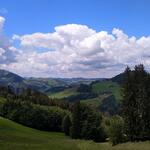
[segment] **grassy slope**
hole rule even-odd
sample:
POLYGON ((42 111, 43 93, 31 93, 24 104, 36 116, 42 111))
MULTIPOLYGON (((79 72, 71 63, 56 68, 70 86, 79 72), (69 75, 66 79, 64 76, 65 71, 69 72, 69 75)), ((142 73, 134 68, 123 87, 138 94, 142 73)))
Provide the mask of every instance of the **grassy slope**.
MULTIPOLYGON (((108 92, 108 91, 114 95, 117 100, 120 100, 121 98, 120 90, 120 86, 116 83, 111 81, 101 81, 103 82, 99 82, 92 85, 92 91, 100 95, 99 96, 99 97, 96 98, 96 101, 100 96, 100 100, 102 98, 104 94, 102 93, 107 92, 108 92)), ((66 89, 60 92, 53 93, 49 94, 49 97, 60 99, 66 97, 73 95, 76 95, 77 93, 77 87, 73 87, 73 88, 66 89)), ((89 99, 90 102, 93 99, 89 99)), ((111 94, 106 94, 109 95, 111 94)), ((95 98, 94 99, 95 101, 95 98)))
POLYGON ((0 98, 0 104, 4 103, 6 100, 5 98, 1 97, 0 98))
POLYGON ((100 83, 93 84, 92 88, 93 92, 97 93, 98 94, 102 94, 104 92, 108 92, 108 91, 112 92, 112 93, 118 101, 119 100, 121 99, 120 88, 120 87, 117 83, 110 81, 104 81, 102 82, 98 82, 100 83))
POLYGON ((102 100, 107 97, 112 93, 115 96, 116 100, 120 101, 121 100, 120 87, 117 83, 110 81, 101 81, 103 82, 99 82, 92 85, 92 90, 93 92, 98 94, 99 96, 95 98, 82 101, 84 103, 89 104, 89 105, 94 107, 97 108, 101 105, 102 100))
MULTIPOLYGON (((88 104, 94 107, 94 108, 98 108, 101 104, 102 100, 107 97, 112 93, 119 102, 120 98, 121 100, 120 87, 117 83, 110 81, 101 81, 103 82, 99 82, 92 85, 92 91, 98 94, 99 96, 95 98, 85 100, 81 100, 81 102, 88 104), (109 92, 107 91, 111 92, 109 94, 104 92, 109 92), (104 93, 106 94, 103 94, 104 93)), ((73 87, 75 88, 66 89, 63 91, 49 94, 49 97, 54 98, 60 99, 66 97, 73 95, 76 95, 77 93, 77 87, 73 87)))
POLYGON ((89 105, 92 107, 97 108, 101 105, 103 99, 109 96, 106 94, 102 94, 104 95, 99 95, 98 97, 90 99, 85 100, 81 100, 81 102, 89 105))
POLYGON ((67 137, 66 137, 61 133, 54 133, 44 132, 40 131, 25 127, 21 125, 15 123, 6 119, 0 118, 0 149, 3 150, 13 150, 11 149, 18 150, 22 150, 26 149, 31 150, 37 149, 36 150, 45 150, 49 149, 58 150, 62 149, 63 150, 67 150, 71 149, 74 150, 78 150, 77 146, 76 145, 72 140, 67 137))
POLYGON ((63 91, 49 94, 49 97, 54 98, 60 99, 63 98, 73 95, 76 95, 77 94, 76 90, 76 86, 75 88, 72 88, 66 89, 63 91))
POLYGON ((3 150, 13 150, 11 149, 18 150, 67 150, 101 150, 99 149, 106 150, 149 150, 150 146, 150 142, 136 143, 131 143, 121 144, 113 147, 108 143, 95 143, 91 141, 77 140, 73 140, 68 137, 64 136, 62 133, 48 132, 44 132, 32 129, 18 124, 6 119, 0 117, 0 149, 3 150))

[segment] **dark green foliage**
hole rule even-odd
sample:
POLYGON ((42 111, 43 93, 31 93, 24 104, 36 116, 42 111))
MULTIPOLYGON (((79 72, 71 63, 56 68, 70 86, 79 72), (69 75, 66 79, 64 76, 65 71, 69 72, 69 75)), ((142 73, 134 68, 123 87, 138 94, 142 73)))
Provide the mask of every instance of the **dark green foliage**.
POLYGON ((102 104, 100 106, 100 111, 104 113, 106 115, 111 116, 115 115, 119 113, 119 103, 118 103, 113 95, 108 96, 107 98, 103 99, 102 104))
POLYGON ((17 100, 18 99, 21 101, 27 101, 31 102, 35 104, 46 105, 50 105, 50 100, 48 96, 40 92, 30 89, 31 88, 22 89, 22 92, 20 94, 16 94, 12 89, 13 88, 9 86, 5 87, 1 87, 0 85, 0 96, 4 97, 8 99, 13 99, 17 100))
POLYGON ((95 93, 80 93, 78 94, 69 96, 63 99, 69 102, 74 102, 78 100, 84 100, 91 99, 97 97, 97 94, 95 93))
POLYGON ((14 98, 15 96, 15 95, 9 86, 7 87, 0 86, 0 96, 5 97, 3 98, 8 98, 9 99, 10 98, 14 98))
POLYGON ((77 94, 68 96, 69 97, 64 97, 63 99, 69 102, 74 102, 78 100, 85 100, 94 98, 98 96, 97 94, 92 92, 92 86, 90 85, 84 84, 80 84, 78 88, 77 89, 77 94))
POLYGON ((150 110, 149 112, 150 104, 150 75, 144 70, 144 66, 140 64, 141 65, 135 66, 135 68, 132 72, 127 66, 127 69, 125 71, 125 79, 123 85, 123 103, 122 101, 123 116, 125 121, 125 125, 126 133, 129 139, 129 140, 133 141, 138 140, 146 140, 150 139, 150 110))
POLYGON ((116 116, 110 119, 110 123, 107 130, 108 131, 109 139, 112 143, 114 145, 121 143, 125 141, 124 128, 124 122, 122 118, 118 116, 116 116))
POLYGON ((33 90, 28 88, 29 89, 25 89, 22 94, 18 96, 18 98, 25 101, 29 101, 35 104, 45 105, 49 105, 50 104, 50 100, 47 95, 44 94, 40 92, 36 91, 33 90))
POLYGON ((69 135, 70 134, 71 120, 69 115, 66 115, 63 120, 62 125, 62 129, 66 135, 69 135))
POLYGON ((111 81, 115 82, 119 84, 122 84, 124 79, 124 73, 122 73, 118 75, 112 78, 111 77, 111 81))
POLYGON ((80 84, 80 85, 77 90, 77 92, 83 93, 87 93, 91 92, 91 86, 86 84, 80 84))
POLYGON ((105 141, 106 136, 104 131, 102 127, 101 128, 102 117, 99 112, 98 112, 87 106, 82 104, 79 103, 81 102, 76 102, 73 107, 72 116, 72 123, 71 132, 72 138, 77 138, 86 139, 90 140, 90 139, 97 142, 104 141, 105 141))
POLYGON ((30 127, 42 130, 55 131, 61 131, 61 129, 62 121, 64 117, 68 112, 56 107, 50 107, 34 105, 29 102, 22 101, 16 100, 7 100, 3 105, 1 110, 1 114, 2 116, 10 119, 17 122, 30 127))
POLYGON ((75 139, 80 138, 80 134, 81 130, 80 121, 81 114, 80 107, 80 102, 78 101, 73 105, 72 116, 72 126, 70 130, 71 131, 70 134, 73 139, 75 139))
POLYGON ((123 108, 123 115, 125 122, 125 124, 126 132, 130 140, 133 140, 133 136, 135 131, 133 130, 135 130, 134 126, 135 128, 135 123, 136 113, 135 115, 136 108, 134 108, 136 102, 135 99, 134 81, 134 79, 133 81, 134 77, 132 72, 129 67, 127 67, 124 74, 125 74, 125 78, 124 80, 122 92, 123 94, 123 100, 122 104, 123 108))

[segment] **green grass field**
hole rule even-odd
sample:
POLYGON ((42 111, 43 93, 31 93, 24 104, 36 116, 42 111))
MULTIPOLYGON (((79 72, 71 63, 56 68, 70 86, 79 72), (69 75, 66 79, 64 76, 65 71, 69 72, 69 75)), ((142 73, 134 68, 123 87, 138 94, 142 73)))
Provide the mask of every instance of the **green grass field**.
POLYGON ((121 144, 113 147, 108 143, 95 143, 91 141, 79 140, 73 140, 61 133, 49 132, 45 132, 25 127, 14 122, 0 117, 0 150, 149 150, 150 148, 150 142, 132 143, 121 144))
POLYGON ((6 100, 5 98, 1 97, 0 98, 0 104, 4 103, 6 100))
POLYGON ((92 88, 93 92, 98 93, 96 94, 101 94, 105 92, 110 92, 115 96, 116 100, 120 100, 121 98, 121 94, 120 87, 117 83, 110 81, 102 81, 104 82, 100 82, 93 85, 92 88))
POLYGON ((77 87, 73 88, 66 89, 63 91, 49 94, 50 99, 51 98, 55 98, 60 99, 73 95, 76 95, 77 93, 76 89, 77 91, 77 89, 75 88, 77 87))

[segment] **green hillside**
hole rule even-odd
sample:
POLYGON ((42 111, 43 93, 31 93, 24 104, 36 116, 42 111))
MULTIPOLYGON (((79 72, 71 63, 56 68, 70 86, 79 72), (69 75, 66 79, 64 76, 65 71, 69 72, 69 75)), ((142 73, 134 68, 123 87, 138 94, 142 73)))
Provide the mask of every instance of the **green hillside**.
MULTIPOLYGON (((95 108, 97 108, 99 109, 101 105, 103 100, 107 99, 109 96, 113 95, 115 99, 116 103, 121 100, 121 90, 120 85, 116 82, 114 82, 110 80, 103 80, 105 81, 94 82, 90 85, 92 88, 92 92, 90 93, 96 93, 97 95, 97 97, 84 99, 81 98, 80 101, 83 103, 85 103, 95 108)), ((60 92, 50 93, 49 96, 51 98, 55 98, 59 99, 68 98, 71 96, 74 96, 80 94, 80 92, 77 92, 78 87, 70 87, 72 88, 64 89, 64 90, 60 92)), ((111 103, 110 105, 107 107, 111 107, 111 103)), ((83 92, 82 94, 84 94, 83 92)), ((110 100, 111 102, 111 99, 110 100)))
POLYGON ((69 88, 59 92, 51 93, 49 95, 50 98, 55 98, 60 99, 71 96, 72 95, 76 95, 77 93, 77 88, 75 87, 73 88, 69 88))
POLYGON ((0 104, 3 104, 1 103, 5 102, 6 99, 0 96, 0 104))
POLYGON ((132 143, 121 144, 113 147, 108 143, 95 143, 91 141, 79 140, 73 140, 68 137, 64 136, 65 135, 61 133, 49 132, 45 132, 29 128, 18 124, 6 119, 0 117, 0 149, 3 150, 13 150, 11 149, 18 150, 71 150, 101 150, 99 149, 106 150, 149 150, 150 144, 150 142, 132 143))
POLYGON ((106 94, 103 95, 99 95, 98 97, 90 99, 85 100, 81 100, 81 102, 86 104, 94 108, 98 108, 101 104, 103 99, 104 99, 109 96, 106 94))
POLYGON ((100 95, 107 94, 113 94, 115 96, 116 100, 120 100, 121 99, 121 95, 120 86, 118 83, 110 81, 101 81, 103 82, 99 82, 92 85, 92 88, 93 92, 94 92, 100 95))

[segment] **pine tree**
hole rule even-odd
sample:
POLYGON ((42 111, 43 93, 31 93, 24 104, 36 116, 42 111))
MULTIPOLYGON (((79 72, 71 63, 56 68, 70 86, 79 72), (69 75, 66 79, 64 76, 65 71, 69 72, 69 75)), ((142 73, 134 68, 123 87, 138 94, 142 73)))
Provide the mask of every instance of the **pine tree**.
POLYGON ((147 73, 147 77, 146 75, 144 82, 145 88, 145 98, 143 99, 141 112, 142 116, 142 134, 143 140, 150 140, 150 74, 147 73))
POLYGON ((71 134, 70 132, 72 138, 75 139, 80 138, 80 131, 81 133, 80 124, 80 101, 78 101, 74 103, 72 113, 72 123, 71 132, 70 130, 71 134))
POLYGON ((134 71, 132 71, 127 67, 125 71, 125 79, 123 85, 123 100, 122 104, 123 108, 123 115, 125 122, 126 133, 131 141, 139 140, 150 139, 150 110, 149 112, 150 104, 150 76, 145 70, 143 65, 141 64, 136 66, 135 67, 134 71))
POLYGON ((123 115, 125 122, 125 128, 127 135, 131 141, 134 139, 135 132, 134 128, 135 130, 135 126, 136 118, 135 120, 136 115, 135 111, 136 111, 135 105, 136 101, 135 98, 134 81, 134 77, 133 72, 129 69, 131 68, 127 67, 124 73, 124 80, 122 88, 123 96, 122 106, 123 111, 123 115))
POLYGON ((145 106, 144 102, 147 98, 146 87, 145 81, 147 74, 145 70, 143 65, 141 64, 136 66, 135 65, 134 76, 135 82, 134 89, 136 94, 135 97, 136 101, 135 106, 135 115, 136 113, 135 120, 135 126, 134 128, 136 132, 135 133, 135 140, 141 140, 143 137, 143 133, 145 129, 144 130, 143 114, 144 104, 145 106))
POLYGON ((63 120, 62 124, 62 128, 65 134, 68 135, 70 134, 70 130, 71 124, 70 116, 68 115, 66 115, 63 120))

